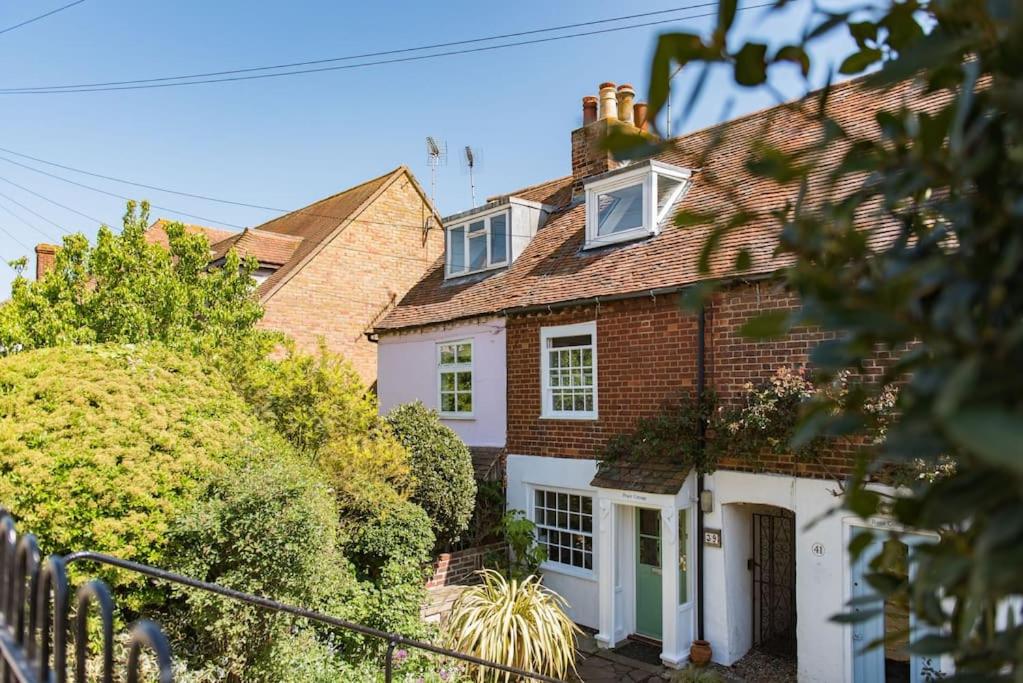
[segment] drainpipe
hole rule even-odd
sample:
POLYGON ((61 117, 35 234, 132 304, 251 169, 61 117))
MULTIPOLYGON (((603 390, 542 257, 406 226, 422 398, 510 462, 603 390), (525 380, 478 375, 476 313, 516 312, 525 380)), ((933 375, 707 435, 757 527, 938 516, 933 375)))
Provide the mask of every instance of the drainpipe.
MULTIPOLYGON (((703 541, 705 520, 702 504, 702 494, 704 490, 704 476, 703 472, 698 472, 697 483, 697 501, 698 505, 697 530, 697 640, 705 640, 704 627, 704 545, 703 541)), ((696 386, 697 404, 702 412, 705 390, 705 335, 706 313, 705 306, 701 305, 698 317, 697 348, 697 371, 696 386)), ((706 432, 706 421, 701 415, 698 422, 697 446, 700 452, 701 460, 705 450, 706 432)))

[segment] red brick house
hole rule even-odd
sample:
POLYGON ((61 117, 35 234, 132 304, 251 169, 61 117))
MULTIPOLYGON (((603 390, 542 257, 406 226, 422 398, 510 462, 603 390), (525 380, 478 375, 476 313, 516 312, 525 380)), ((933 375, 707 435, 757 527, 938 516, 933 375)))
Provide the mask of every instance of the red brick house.
MULTIPOLYGON (((368 386, 376 382, 376 348, 365 336, 434 263, 444 250, 439 217, 409 168, 401 166, 388 173, 250 229, 237 232, 186 223, 185 230, 206 235, 211 245, 211 265, 219 265, 230 250, 257 260, 259 267, 254 276, 258 283, 256 293, 266 312, 260 325, 287 333, 303 348, 315 352, 322 338, 331 350, 347 356, 368 386)), ((158 219, 147 231, 148 241, 167 246, 166 219, 158 219)), ((51 266, 55 246, 37 246, 37 276, 51 266)))
MULTIPOLYGON (((572 133, 572 174, 491 199, 485 206, 444 219, 446 254, 377 326, 381 407, 417 398, 433 406, 471 444, 505 448, 508 507, 523 510, 537 525, 539 542, 549 550, 543 581, 567 599, 573 620, 596 630, 599 645, 613 647, 630 637, 656 643, 666 665, 682 665, 695 638, 710 640, 716 661, 731 665, 753 647, 782 648, 797 662, 799 681, 883 681, 886 664, 919 680, 922 661, 883 652, 860 653, 853 643, 884 632, 884 618, 854 628, 829 622, 862 587, 862 567, 850 566, 845 546, 859 521, 824 513, 836 504, 834 479, 849 471, 849 456, 838 451, 810 461, 781 456, 756 463, 727 456, 714 473, 702 477, 675 461, 601 463, 598 456, 613 435, 631 431, 638 418, 659 413, 667 401, 700 382, 726 400, 737 397, 746 383, 767 380, 778 368, 802 365, 822 334, 800 329, 780 341, 755 343, 738 335, 742 322, 761 312, 794 307, 798 301, 769 278, 778 267, 776 224, 769 218, 727 236, 713 258, 709 275, 700 272, 696 262, 709 228, 675 228, 672 219, 679 209, 705 213, 730 207, 720 180, 765 214, 793 198, 744 168, 751 143, 761 137, 787 151, 814 139, 820 133, 791 107, 774 107, 683 136, 654 158, 625 165, 592 144, 612 125, 643 125, 644 105, 632 105, 632 87, 603 84, 599 98, 583 98, 583 125, 572 133), (680 295, 707 278, 727 284, 698 315, 680 307, 680 295), (749 251, 751 267, 739 274, 732 267, 740 250, 749 251)), ((873 112, 906 104, 925 108, 935 104, 907 84, 885 93, 868 91, 854 81, 836 86, 827 103, 841 124, 864 134, 875 131, 873 112)), ((873 241, 888 239, 890 226, 867 224, 873 241)))

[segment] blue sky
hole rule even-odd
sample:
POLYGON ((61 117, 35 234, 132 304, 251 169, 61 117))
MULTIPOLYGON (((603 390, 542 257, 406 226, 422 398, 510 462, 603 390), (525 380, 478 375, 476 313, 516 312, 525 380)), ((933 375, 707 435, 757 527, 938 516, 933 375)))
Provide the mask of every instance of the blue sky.
MULTIPOLYGON (((620 32, 428 60, 283 78, 159 89, 48 95, 0 95, 0 147, 70 166, 168 188, 261 205, 296 208, 407 163, 426 188, 430 181, 424 139, 429 134, 447 142, 450 161, 438 170, 437 205, 446 214, 470 208, 469 180, 457 155, 467 143, 481 152, 482 164, 476 179, 479 198, 570 172, 570 131, 581 123, 581 96, 595 94, 600 81, 632 82, 643 99, 652 50, 659 32, 678 29, 708 31, 714 19, 702 17, 620 32)), ((88 0, 57 14, 0 36, 0 88, 130 79, 256 66, 409 47, 700 4, 701 0, 633 2, 558 0, 344 3, 313 0, 294 2, 88 0)), ((118 227, 125 202, 50 178, 0 160, 0 222, 0 259, 29 255, 37 241, 57 242, 62 232, 10 199, 71 231, 95 235, 96 223, 30 194, 28 190, 118 227), (8 209, 36 227, 38 232, 12 216, 8 209)), ((205 221, 154 208, 153 215, 213 225, 254 225, 279 214, 157 193, 19 160, 101 189, 205 217, 205 221)), ((773 103, 766 94, 738 90, 724 73, 713 79, 693 117, 672 131, 677 134, 773 103)), ((794 38, 809 8, 808 0, 799 0, 777 17, 757 8, 739 13, 739 36, 763 38, 774 44, 794 38)), ((0 11, 0 29, 64 4, 62 0, 5 3, 0 11)), ((850 49, 847 38, 838 36, 818 46, 814 84, 850 49)), ((706 7, 625 22, 620 25, 711 13, 714 7, 706 7)), ((675 112, 682 110, 684 91, 694 74, 683 71, 676 80, 675 112)), ((796 78, 780 82, 788 96, 802 93, 796 78)), ((13 272, 0 267, 0 291, 7 293, 13 272)))

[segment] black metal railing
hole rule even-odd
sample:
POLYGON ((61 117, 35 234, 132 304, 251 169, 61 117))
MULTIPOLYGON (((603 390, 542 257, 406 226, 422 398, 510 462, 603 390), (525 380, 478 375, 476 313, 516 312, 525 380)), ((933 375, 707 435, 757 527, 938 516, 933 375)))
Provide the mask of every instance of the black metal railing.
MULTIPOLYGON (((74 619, 75 644, 73 660, 69 660, 68 643, 70 598, 65 559, 54 554, 41 561, 37 541, 32 534, 18 534, 12 516, 0 507, 0 683, 66 683, 71 662, 75 683, 85 683, 89 655, 87 645, 90 620, 96 612, 100 620, 101 645, 100 680, 104 683, 114 683, 114 604, 109 588, 102 581, 90 580, 75 592, 76 612, 74 619)), ((128 683, 139 683, 142 671, 142 651, 149 650, 155 658, 159 683, 171 683, 173 676, 170 646, 162 631, 153 622, 141 620, 130 627, 127 643, 126 679, 128 683)))
MULTIPOLYGON (((76 552, 65 556, 50 555, 40 567, 38 546, 30 533, 17 538, 12 517, 0 508, 0 639, 0 683, 65 683, 68 669, 68 587, 66 567, 75 563, 92 562, 140 574, 150 578, 212 593, 263 609, 291 615, 378 639, 386 644, 383 663, 385 682, 392 683, 395 650, 399 647, 424 651, 468 664, 515 676, 524 681, 548 683, 563 683, 559 679, 486 660, 432 644, 196 579, 162 569, 91 551, 76 552)), ((108 588, 102 581, 92 580, 81 586, 76 593, 74 683, 85 683, 86 677, 88 619, 95 606, 102 621, 102 683, 113 683, 113 601, 108 588)), ((128 683, 138 683, 142 651, 148 650, 154 655, 161 683, 172 681, 172 662, 168 640, 154 623, 142 620, 130 629, 126 667, 128 683)))

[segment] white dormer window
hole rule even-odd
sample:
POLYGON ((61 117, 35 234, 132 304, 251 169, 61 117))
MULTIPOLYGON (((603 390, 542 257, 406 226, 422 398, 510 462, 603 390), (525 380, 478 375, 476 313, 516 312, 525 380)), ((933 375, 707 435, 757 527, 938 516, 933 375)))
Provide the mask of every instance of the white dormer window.
POLYGON ((450 277, 483 271, 507 265, 509 261, 509 213, 506 205, 502 210, 488 214, 475 216, 463 223, 453 225, 447 229, 446 275, 450 277))
POLYGON ((600 177, 586 184, 586 249, 658 234, 661 223, 690 184, 691 171, 654 161, 648 161, 600 177))

